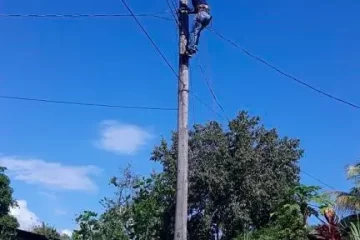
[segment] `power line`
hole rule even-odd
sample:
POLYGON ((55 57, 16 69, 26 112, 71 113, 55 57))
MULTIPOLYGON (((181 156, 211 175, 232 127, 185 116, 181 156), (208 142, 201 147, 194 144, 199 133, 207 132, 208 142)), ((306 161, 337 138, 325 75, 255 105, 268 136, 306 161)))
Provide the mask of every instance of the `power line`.
POLYGON ((176 13, 176 8, 174 9, 173 10, 174 4, 173 2, 173 7, 171 6, 170 1, 171 0, 166 0, 166 2, 174 19, 178 27, 179 25, 179 24, 176 13))
POLYGON ((337 191, 337 189, 331 186, 318 178, 309 173, 305 172, 304 170, 300 170, 302 173, 312 178, 320 183, 325 186, 333 190, 337 191))
MULTIPOLYGON (((14 96, 0 95, 0 99, 10 100, 25 101, 53 104, 72 105, 92 107, 114 108, 123 109, 145 110, 170 111, 177 111, 177 108, 161 107, 136 106, 126 105, 119 105, 103 104, 99 103, 81 102, 71 101, 59 100, 55 100, 39 98, 34 98, 22 97, 14 96)), ((194 94, 192 94, 193 97, 210 110, 212 111, 222 118, 224 117, 218 113, 207 104, 194 94)))
POLYGON ((170 0, 168 1, 171 1, 171 3, 174 9, 176 10, 177 9, 177 5, 176 0, 172 0, 173 1, 170 0))
POLYGON ((193 94, 192 95, 195 99, 210 110, 218 116, 223 119, 226 120, 226 117, 225 117, 219 113, 206 103, 200 98, 197 95, 193 94))
POLYGON ((157 45, 156 44, 152 38, 148 33, 145 28, 144 28, 140 22, 137 17, 128 5, 125 0, 121 0, 122 2, 136 22, 147 37, 151 43, 155 48, 162 58, 166 63, 171 70, 175 75, 178 79, 178 75, 175 70, 172 66, 168 60, 157 45))
MULTIPOLYGON (((177 10, 175 0, 171 1, 172 0, 166 0, 166 2, 173 16, 173 17, 177 24, 177 26, 180 26, 180 24, 178 20, 177 21, 176 8, 177 10), (174 9, 175 11, 175 12, 173 11, 174 9)), ((210 106, 208 104, 201 100, 201 98, 196 95, 192 92, 190 92, 190 94, 192 97, 192 99, 195 99, 210 110, 220 117, 224 119, 224 116, 223 116, 217 112, 210 106)), ((194 124, 195 126, 195 106, 193 103, 193 108, 192 108, 194 124)), ((192 85, 192 81, 191 80, 190 85, 192 85)), ((227 117, 226 118, 229 120, 227 117)), ((190 66, 189 67, 190 69, 190 66)))
MULTIPOLYGON (((0 18, 101 18, 120 17, 132 17, 132 15, 130 14, 0 14, 0 18)), ((172 19, 167 17, 161 16, 158 15, 163 13, 154 13, 152 14, 135 14, 135 16, 140 17, 150 17, 162 19, 172 21, 172 19)))
MULTIPOLYGON (((176 0, 172 0, 174 1, 168 0, 167 1, 171 1, 172 6, 173 6, 174 11, 176 16, 176 21, 178 16, 179 16, 178 9, 177 5, 176 0)), ((178 26, 180 27, 180 23, 177 21, 178 26)))
MULTIPOLYGON (((177 78, 179 78, 179 77, 175 70, 156 44, 146 30, 142 25, 133 12, 128 5, 125 0, 121 0, 129 12, 133 17, 136 22, 152 44, 156 49, 163 59, 167 64, 177 78)), ((199 102, 221 117, 223 118, 223 116, 222 116, 213 109, 207 104, 194 94, 192 94, 199 102)))
POLYGON ((226 117, 226 118, 230 123, 230 119, 227 117, 223 107, 222 106, 218 100, 212 87, 208 78, 206 77, 205 72, 202 66, 199 61, 199 58, 197 58, 198 64, 198 66, 204 78, 210 93, 215 102, 218 106, 222 112, 226 117))
POLYGON ((342 99, 328 93, 322 90, 312 86, 309 84, 283 71, 277 67, 271 64, 259 57, 251 53, 244 48, 239 45, 231 40, 228 39, 214 29, 210 29, 210 31, 217 35, 219 37, 223 40, 229 43, 240 50, 247 55, 252 58, 260 62, 279 73, 284 76, 308 88, 320 94, 329 98, 347 105, 357 109, 360 109, 360 105, 357 105, 348 101, 342 99))
POLYGON ((178 109, 176 108, 154 107, 140 106, 136 106, 118 105, 102 104, 98 103, 80 102, 71 101, 55 100, 44 99, 36 98, 28 98, 24 97, 10 96, 0 95, 0 99, 16 100, 23 101, 29 101, 47 103, 57 104, 72 105, 84 106, 93 107, 117 108, 122 109, 128 109, 149 110, 170 111, 175 111, 178 109))
MULTIPOLYGON (((95 17, 93 18, 108 17, 133 17, 142 30, 155 48, 166 63, 177 78, 179 77, 175 70, 157 45, 137 18, 138 17, 152 17, 161 18, 173 21, 173 19, 155 15, 162 13, 146 14, 134 14, 126 2, 122 0, 123 3, 130 13, 131 14, 0 14, 0 18, 3 17, 25 17, 44 18, 48 17, 57 18, 88 18, 95 17)), ((139 106, 131 106, 115 105, 92 103, 78 102, 58 100, 54 100, 35 98, 31 98, 12 96, 6 96, 0 95, 0 99, 16 100, 49 103, 57 104, 76 105, 85 106, 102 107, 113 108, 134 109, 155 110, 174 111, 178 109, 176 108, 147 107, 139 106)), ((202 104, 209 109, 214 112, 221 117, 223 117, 213 109, 207 104, 194 94, 190 93, 196 99, 202 104)))
MULTIPOLYGON (((160 49, 151 37, 147 32, 140 22, 137 17, 152 17, 164 19, 173 21, 173 19, 156 15, 162 13, 146 14, 135 14, 130 8, 124 0, 121 0, 129 12, 131 14, 0 14, 0 17, 23 17, 46 18, 46 17, 53 18, 85 18, 120 17, 133 17, 136 22, 160 55, 165 62, 178 79, 178 75, 175 70, 160 49)), ((165 108, 153 107, 131 106, 112 105, 104 104, 90 103, 76 102, 57 100, 53 100, 34 98, 28 98, 12 96, 0 96, 1 99, 18 100, 39 102, 59 104, 76 105, 89 106, 104 107, 113 108, 136 109, 162 110, 166 110, 170 111, 177 110, 176 108, 165 108)), ((223 117, 197 96, 194 94, 192 94, 194 98, 198 100, 199 102, 218 115, 223 118, 223 117)), ((177 20, 175 16, 173 17, 177 20)))

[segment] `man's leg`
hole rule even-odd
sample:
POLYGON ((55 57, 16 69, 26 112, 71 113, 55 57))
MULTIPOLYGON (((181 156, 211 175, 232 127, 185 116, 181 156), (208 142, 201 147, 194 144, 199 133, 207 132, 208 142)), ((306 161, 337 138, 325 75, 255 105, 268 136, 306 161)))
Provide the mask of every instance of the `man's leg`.
POLYGON ((196 53, 198 44, 199 43, 200 35, 202 31, 205 27, 207 27, 211 20, 211 16, 206 12, 204 11, 202 11, 198 13, 195 18, 193 28, 190 37, 190 41, 188 47, 188 52, 191 54, 196 53))
POLYGON ((200 28, 198 39, 197 37, 196 47, 199 43, 199 41, 201 33, 210 23, 212 18, 210 14, 204 11, 203 11, 199 13, 199 18, 202 25, 201 30, 200 28))
POLYGON ((197 51, 197 47, 196 49, 199 39, 200 33, 203 27, 203 26, 198 15, 200 14, 198 13, 195 18, 194 21, 191 33, 190 32, 190 37, 188 47, 188 52, 191 54, 195 53, 197 51))

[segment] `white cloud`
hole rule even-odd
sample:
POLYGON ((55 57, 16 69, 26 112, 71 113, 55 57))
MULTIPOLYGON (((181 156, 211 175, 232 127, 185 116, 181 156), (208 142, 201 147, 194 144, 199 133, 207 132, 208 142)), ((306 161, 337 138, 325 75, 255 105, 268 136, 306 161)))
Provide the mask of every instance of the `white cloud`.
MULTIPOLYGON (((33 227, 40 225, 42 222, 36 214, 29 210, 27 203, 27 201, 23 200, 17 200, 17 204, 18 206, 10 208, 10 214, 15 217, 18 221, 20 226, 20 229, 29 231, 33 229, 33 227)), ((68 229, 64 229, 60 231, 61 235, 65 234, 71 237, 73 232, 73 230, 68 229)))
POLYGON ((28 209, 27 202, 24 200, 18 200, 17 203, 18 203, 18 207, 14 207, 10 208, 10 214, 14 216, 18 221, 20 225, 20 229, 26 230, 30 230, 35 226, 40 224, 40 221, 36 214, 32 212, 28 209))
POLYGON ((91 191, 98 189, 96 185, 91 178, 91 176, 99 174, 101 171, 98 167, 90 165, 84 166, 72 166, 54 162, 48 162, 38 159, 27 159, 8 156, 0 156, 0 166, 5 166, 8 170, 11 176, 13 176, 15 180, 23 181, 29 184, 36 184, 57 189, 68 190, 91 191))
POLYGON ((63 234, 64 236, 64 234, 69 236, 70 238, 72 235, 73 231, 68 229, 64 229, 60 232, 62 236, 63 234))
POLYGON ((136 154, 139 150, 142 147, 152 138, 151 134, 145 130, 135 125, 119 123, 118 121, 109 120, 107 121, 102 121, 100 134, 101 132, 100 140, 96 144, 96 146, 107 151, 112 152, 117 154, 132 155, 136 154))

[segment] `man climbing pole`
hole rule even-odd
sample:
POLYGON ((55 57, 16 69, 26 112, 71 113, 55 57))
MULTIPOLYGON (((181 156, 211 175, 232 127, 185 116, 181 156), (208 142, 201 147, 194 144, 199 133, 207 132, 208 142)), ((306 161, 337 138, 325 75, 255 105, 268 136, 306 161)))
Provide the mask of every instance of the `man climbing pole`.
POLYGON ((193 9, 188 12, 191 13, 196 14, 194 18, 194 21, 188 45, 186 55, 191 56, 196 53, 198 49, 197 47, 198 45, 201 32, 208 26, 211 21, 212 17, 210 14, 210 9, 207 0, 192 0, 193 9))

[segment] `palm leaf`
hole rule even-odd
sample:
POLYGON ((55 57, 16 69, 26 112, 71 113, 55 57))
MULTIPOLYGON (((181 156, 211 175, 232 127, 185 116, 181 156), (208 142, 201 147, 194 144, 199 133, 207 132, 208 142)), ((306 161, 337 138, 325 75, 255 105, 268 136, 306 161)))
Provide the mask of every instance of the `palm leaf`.
POLYGON ((360 197, 351 193, 341 192, 337 192, 336 195, 337 195, 336 200, 336 206, 337 210, 345 212, 355 212, 360 210, 360 197))
POLYGON ((350 223, 351 227, 350 225, 351 236, 350 234, 351 238, 351 240, 360 240, 360 226, 358 225, 353 224, 355 223, 350 223))
POLYGON ((360 163, 356 163, 358 164, 352 165, 347 166, 346 170, 347 176, 348 179, 354 181, 356 185, 360 185, 360 163))

